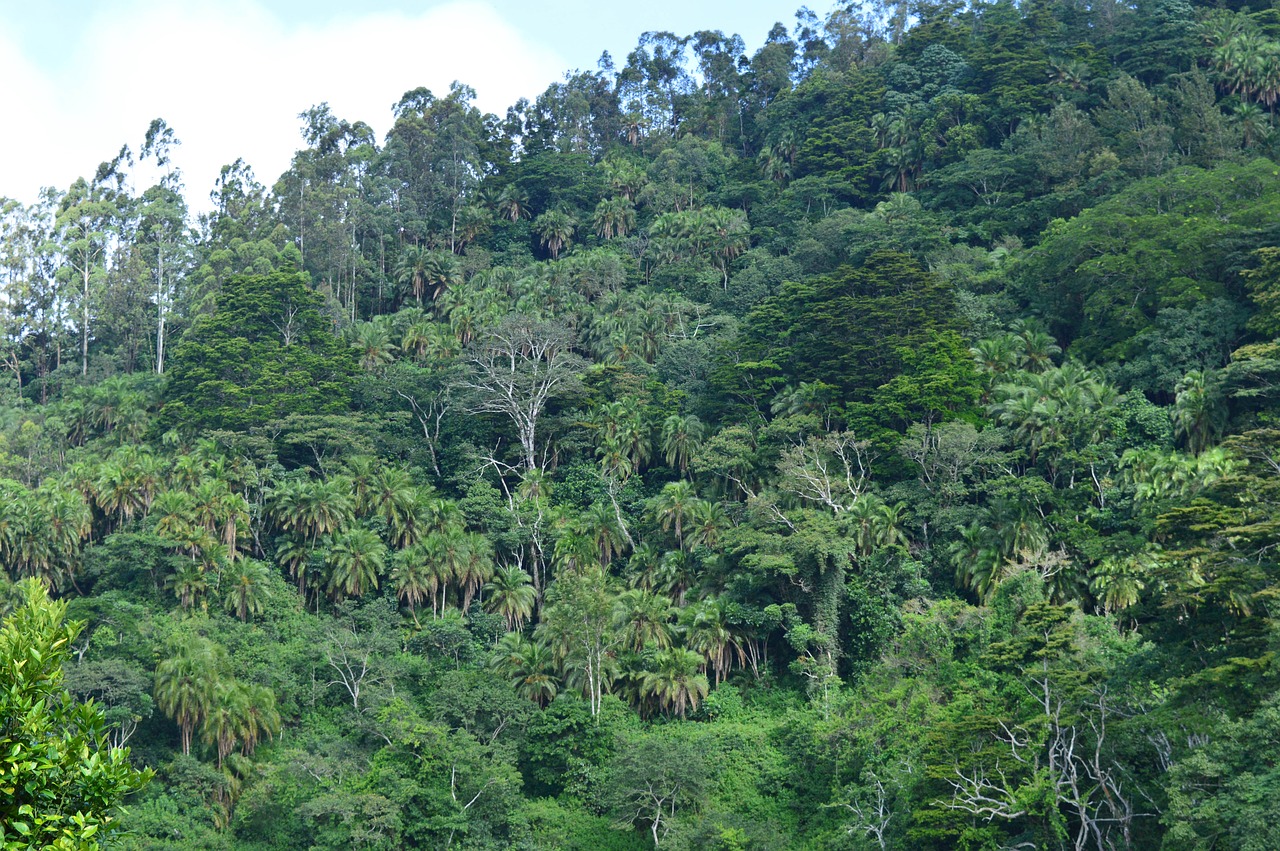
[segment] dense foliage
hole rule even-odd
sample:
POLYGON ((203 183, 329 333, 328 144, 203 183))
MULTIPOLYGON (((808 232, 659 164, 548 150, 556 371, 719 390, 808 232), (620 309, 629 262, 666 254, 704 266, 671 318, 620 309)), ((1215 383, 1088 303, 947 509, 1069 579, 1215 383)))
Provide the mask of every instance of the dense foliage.
POLYGON ((269 189, 240 161, 223 168, 207 215, 190 215, 164 121, 86 180, 1 209, 0 597, 34 576, 86 627, 63 644, 63 688, 102 711, 99 747, 124 747, 157 778, 132 800, 120 848, 369 848, 1277 848, 1280 541, 1280 367, 1280 22, 1273 11, 1163 0, 1107 5, 991 2, 838 7, 823 19, 804 9, 753 52, 723 32, 645 33, 625 62, 573 73, 501 116, 480 114, 467 87, 406 92, 385 138, 319 104, 301 115, 304 145, 269 189), (136 193, 139 163, 161 180, 136 193))

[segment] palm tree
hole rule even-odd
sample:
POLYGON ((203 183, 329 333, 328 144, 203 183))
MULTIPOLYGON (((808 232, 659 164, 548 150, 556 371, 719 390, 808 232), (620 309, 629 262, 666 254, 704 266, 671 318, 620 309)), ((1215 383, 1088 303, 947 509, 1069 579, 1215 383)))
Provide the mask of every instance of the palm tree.
POLYGON ((640 192, 648 182, 648 178, 644 168, 628 160, 611 159, 605 161, 604 166, 610 186, 619 196, 631 202, 635 202, 640 192))
POLYGON ((595 540, 576 526, 570 526, 556 539, 552 556, 552 561, 557 570, 573 572, 583 570, 599 561, 599 550, 595 540))
POLYGON ((671 622, 677 612, 669 597, 637 588, 624 591, 615 602, 615 624, 624 634, 624 645, 638 654, 649 647, 661 650, 670 648, 675 640, 671 622))
POLYGON ((428 254, 425 265, 425 287, 430 291, 432 300, 438 304, 447 289, 457 284, 460 279, 455 256, 448 252, 433 251, 428 254))
POLYGON ((289 576, 297 582, 299 593, 305 597, 307 592, 307 583, 314 548, 309 542, 290 536, 282 536, 277 545, 275 557, 277 564, 286 570, 289 576))
POLYGON ((157 706, 180 726, 182 753, 189 756, 193 731, 202 721, 214 703, 216 686, 221 674, 222 662, 220 649, 201 636, 189 636, 175 648, 175 652, 157 666, 154 692, 157 706))
POLYGON ((659 652, 655 657, 656 670, 646 673, 643 680, 644 691, 656 698, 663 709, 673 709, 679 717, 684 718, 688 709, 696 710, 700 700, 709 693, 709 684, 705 675, 698 671, 704 659, 698 653, 680 648, 673 648, 659 652))
POLYGON ((714 501, 698 499, 694 504, 690 513, 689 544, 690 550, 700 546, 713 549, 717 546, 721 532, 730 526, 729 518, 721 505, 714 501))
POLYGON ((143 508, 143 501, 134 475, 135 471, 127 459, 121 458, 114 454, 99 467, 99 479, 96 484, 96 502, 105 514, 116 514, 116 527, 121 526, 130 519, 143 508))
POLYGON ((510 221, 515 222, 522 218, 527 218, 531 217, 528 195, 515 184, 510 184, 504 188, 498 198, 498 212, 501 217, 510 221))
POLYGON ((393 362, 398 347, 392 341, 392 329, 386 321, 376 320, 360 323, 354 327, 350 340, 350 347, 356 350, 360 366, 367 371, 376 371, 393 362))
POLYGON ((416 610, 424 600, 431 598, 433 602, 436 589, 431 572, 427 563, 427 555, 422 544, 415 543, 396 553, 391 578, 396 589, 398 598, 409 607, 415 624, 418 625, 416 610))
POLYGON ((599 559, 602 567, 607 567, 615 556, 621 556, 627 543, 627 535, 618 518, 618 514, 608 503, 596 502, 581 516, 582 532, 594 542, 599 551, 599 559))
POLYGON ((421 360, 432 346, 437 330, 433 322, 425 317, 420 317, 407 325, 402 335, 400 343, 400 349, 405 352, 411 352, 415 359, 421 360))
POLYGON ((201 601, 208 588, 208 582, 203 565, 193 560, 183 562, 172 577, 167 582, 183 609, 188 610, 201 601))
POLYGON ((710 231, 709 249, 716 265, 722 273, 723 285, 727 293, 729 274, 732 263, 750 247, 749 226, 746 215, 743 211, 717 207, 706 211, 705 218, 710 231))
POLYGON ((459 252, 466 245, 472 242, 488 231, 492 223, 492 216, 487 210, 477 204, 472 203, 463 205, 458 211, 456 219, 455 231, 456 237, 454 249, 459 252))
POLYGON ((149 516, 153 524, 153 530, 156 535, 173 540, 178 540, 185 536, 195 524, 193 501, 189 494, 179 489, 161 492, 155 499, 149 516))
POLYGON ((241 752, 246 757, 251 756, 263 734, 273 737, 281 729, 281 717, 278 710, 274 692, 268 687, 250 684, 243 686, 246 692, 245 712, 241 715, 238 735, 241 742, 241 752))
POLYGON ((214 687, 214 699, 201 725, 201 735, 206 744, 215 747, 219 770, 239 744, 242 756, 251 756, 263 734, 272 735, 279 731, 281 721, 273 691, 265 687, 228 679, 218 682, 214 687))
POLYGON ((1143 565, 1138 557, 1126 559, 1113 557, 1104 559, 1089 572, 1089 589, 1100 606, 1104 615, 1109 615, 1129 607, 1137 603, 1146 584, 1141 579, 1143 565))
POLYGON ((664 531, 674 530, 679 547, 684 550, 684 528, 698 499, 693 485, 686 481, 668 482, 653 502, 653 513, 664 531))
POLYGON ((476 594, 493 576, 492 546, 484 535, 468 532, 465 536, 465 547, 455 579, 459 587, 461 598, 461 609, 464 613, 469 610, 472 600, 476 594))
POLYGON ((1271 119, 1256 103, 1240 102, 1232 110, 1232 116, 1236 124, 1240 129, 1245 148, 1251 148, 1260 141, 1264 141, 1271 134, 1271 119))
POLYGON ((545 212, 533 221, 533 230, 538 236, 542 245, 547 248, 553 260, 558 258, 560 252, 570 244, 577 224, 575 220, 566 213, 554 210, 545 212))
POLYGON ((991 581, 998 576, 1003 559, 997 547, 993 543, 989 532, 981 523, 975 522, 962 529, 960 538, 949 546, 948 551, 956 572, 956 581, 962 587, 975 591, 980 599, 986 600, 998 583, 991 581))
POLYGON ((554 674, 555 668, 554 652, 543 643, 529 640, 519 633, 512 632, 503 636, 496 645, 491 665, 496 672, 510 680, 521 696, 544 708, 558 693, 558 681, 554 674))
POLYGON ((248 713, 248 695, 244 687, 233 679, 217 681, 213 686, 213 698, 200 726, 202 739, 206 744, 216 748, 217 762, 220 771, 227 756, 234 751, 242 724, 241 718, 248 713))
POLYGON ((528 573, 516 565, 503 565, 496 569, 492 578, 484 587, 487 597, 485 604, 486 610, 502 616, 506 622, 508 630, 516 632, 522 630, 524 624, 532 615, 536 599, 536 592, 532 585, 532 580, 528 573))
POLYGON ((449 526, 443 530, 430 532, 422 541, 423 556, 428 574, 428 584, 433 596, 433 614, 437 616, 443 613, 447 603, 448 588, 466 569, 468 534, 459 526, 449 526))
POLYGON ((677 550, 666 553, 661 560, 655 579, 655 586, 674 598, 679 606, 684 607, 686 593, 697 580, 698 574, 696 559, 688 552, 683 550, 677 550))
POLYGON ((23 523, 24 515, 20 508, 19 493, 24 493, 25 489, 20 488, 14 493, 4 488, 4 483, 0 481, 0 565, 7 565, 13 563, 18 541, 26 534, 23 523))
POLYGON ((369 483, 366 501, 369 508, 386 521, 392 545, 399 547, 407 546, 415 532, 416 511, 419 499, 417 490, 413 487, 408 471, 396 467, 382 466, 369 483))
POLYGON ((687 476, 691 458, 701 444, 705 433, 705 427, 695 415, 682 416, 678 414, 671 414, 663 422, 661 435, 662 449, 666 463, 678 468, 681 474, 687 476))
POLYGON ((420 306, 422 302, 422 297, 427 287, 431 254, 430 249, 425 246, 415 245, 406 247, 398 262, 395 270, 396 278, 399 284, 411 292, 420 306))
POLYGON ((232 612, 243 622, 251 615, 257 616, 262 614, 269 598, 267 583, 269 579, 268 568, 261 562, 250 559, 242 559, 228 577, 228 583, 224 596, 224 605, 227 611, 232 612))
POLYGON ((1027 328, 1018 336, 1015 344, 1020 367, 1028 372, 1041 373, 1053 367, 1053 357, 1061 353, 1061 349, 1050 335, 1042 331, 1027 328))
POLYGON ((856 501, 845 514, 845 518, 853 524, 858 557, 866 557, 882 547, 905 543, 905 537, 901 529, 903 514, 906 508, 905 503, 887 504, 873 494, 865 494, 856 501))
POLYGON ((1015 348, 1021 342, 1015 337, 1008 333, 978 341, 970 350, 980 371, 993 378, 1011 371, 1018 365, 1019 355, 1015 348))
POLYGON ((79 557, 83 542, 88 539, 92 530, 92 515, 89 507, 80 494, 75 491, 61 487, 51 481, 42 484, 35 492, 35 508, 40 518, 40 535, 44 540, 50 556, 48 568, 41 576, 47 587, 61 587, 61 580, 72 575, 80 561, 79 557))
POLYGON ((611 239, 615 237, 625 237, 635 226, 636 220, 635 207, 631 200, 624 197, 601 200, 595 209, 594 218, 594 224, 597 234, 603 239, 611 239))
POLYGON ((1197 370, 1188 373, 1177 385, 1173 416, 1176 435, 1185 439, 1189 452, 1197 456, 1211 445, 1226 426, 1226 408, 1220 380, 1213 370, 1197 370))
POLYGON ((353 520, 355 505, 352 496, 352 481, 344 476, 334 476, 327 480, 306 482, 301 491, 300 500, 297 510, 296 528, 305 533, 313 542, 323 535, 330 535, 336 533, 353 520))
POLYGON ((700 654, 705 661, 705 665, 715 670, 717 686, 723 681, 732 667, 735 655, 740 666, 745 664, 746 657, 741 645, 728 624, 726 608, 718 598, 708 598, 698 603, 691 605, 681 612, 681 620, 687 648, 700 654))
POLYGON ((647 590, 653 590, 657 585, 662 562, 663 553, 657 546, 650 542, 646 541, 638 544, 628 562, 627 570, 631 587, 647 590))
POLYGON ((378 588, 379 575, 383 569, 386 553, 386 547, 375 533, 365 528, 358 526, 336 537, 328 555, 329 578, 328 589, 330 596, 335 600, 363 596, 367 591, 378 588))

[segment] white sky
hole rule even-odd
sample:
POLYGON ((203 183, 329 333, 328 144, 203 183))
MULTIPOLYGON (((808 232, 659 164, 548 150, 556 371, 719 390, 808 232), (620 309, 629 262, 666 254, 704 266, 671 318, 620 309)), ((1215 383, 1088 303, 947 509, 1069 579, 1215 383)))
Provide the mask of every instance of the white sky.
POLYGON ((338 118, 367 121, 382 138, 390 127, 391 107, 404 92, 423 84, 441 96, 455 79, 474 87, 480 109, 501 115, 521 96, 533 98, 570 68, 590 68, 606 48, 620 65, 642 31, 665 28, 684 35, 706 27, 742 33, 751 50, 760 44, 774 19, 791 25, 795 4, 773 0, 653 0, 612 9, 607 3, 564 0, 204 0, 0 0, 0 112, 9 124, 0 135, 0 195, 31 201, 41 186, 66 187, 128 144, 136 154, 150 120, 163 117, 183 143, 173 158, 183 172, 189 200, 196 210, 208 208, 208 193, 221 166, 243 156, 263 184, 272 185, 301 143, 299 112, 326 100, 338 118))

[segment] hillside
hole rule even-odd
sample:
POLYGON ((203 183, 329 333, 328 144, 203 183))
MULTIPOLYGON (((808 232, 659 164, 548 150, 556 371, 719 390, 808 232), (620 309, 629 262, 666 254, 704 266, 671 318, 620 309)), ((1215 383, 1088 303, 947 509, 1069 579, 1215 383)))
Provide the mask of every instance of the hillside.
POLYGON ((1276 11, 1161 0, 1099 5, 1003 1, 801 11, 750 55, 737 35, 645 33, 625 60, 574 73, 499 117, 480 113, 468 86, 405 92, 386 137, 320 103, 300 116, 305 145, 269 187, 242 160, 224 167, 207 215, 190 214, 167 123, 69 188, 0 207, 0 612, 17 612, 20 579, 36 576, 83 626, 65 659, 65 688, 104 709, 109 742, 155 772, 103 847, 131 849, 1151 849, 1278 848, 1280 572, 1280 21, 1276 11), (143 166, 162 179, 137 188, 143 166))

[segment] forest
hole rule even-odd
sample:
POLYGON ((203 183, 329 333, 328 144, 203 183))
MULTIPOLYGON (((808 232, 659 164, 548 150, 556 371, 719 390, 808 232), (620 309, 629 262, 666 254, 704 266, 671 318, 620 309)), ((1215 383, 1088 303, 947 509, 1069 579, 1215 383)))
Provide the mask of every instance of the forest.
POLYGON ((301 143, 286 172, 264 184, 243 160, 224 166, 202 213, 172 159, 182 132, 159 118, 91 174, 28 203, 0 199, 0 838, 4 849, 648 849, 1245 849, 1280 846, 1280 439, 1280 8, 1185 0, 920 0, 797 11, 750 52, 737 34, 645 32, 627 57, 570 74, 501 116, 481 113, 467 84, 403 94, 386 137, 321 102, 300 115, 301 143))

